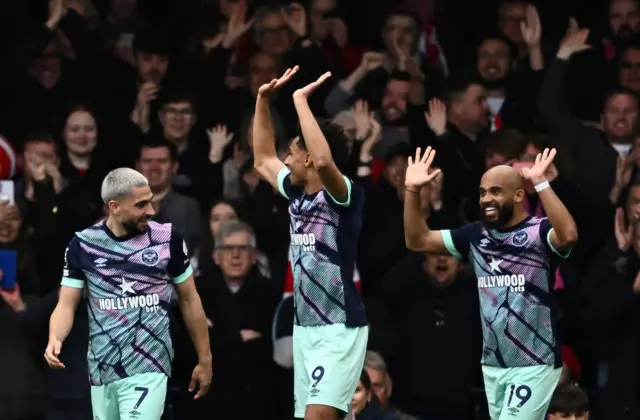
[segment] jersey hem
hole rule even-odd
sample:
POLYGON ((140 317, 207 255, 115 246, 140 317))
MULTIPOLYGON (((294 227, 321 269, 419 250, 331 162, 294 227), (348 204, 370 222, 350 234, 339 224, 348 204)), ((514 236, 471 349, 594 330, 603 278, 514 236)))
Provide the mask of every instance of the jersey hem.
POLYGON ((329 196, 334 202, 336 204, 343 207, 347 207, 350 205, 351 199, 351 193, 352 187, 351 182, 347 177, 343 175, 343 178, 346 183, 347 187, 347 198, 345 202, 340 202, 327 191, 327 193, 329 196))
POLYGON ((193 273, 193 270, 191 266, 188 266, 184 273, 179 276, 175 277, 172 278, 174 284, 178 284, 182 283, 188 279, 193 273))
POLYGON ((456 248, 453 242, 452 236, 450 230, 441 230, 441 234, 442 236, 443 242, 448 252, 457 259, 462 259, 462 255, 456 248))
POLYGON ((68 277, 63 277, 62 282, 61 280, 61 285, 64 286, 77 289, 81 289, 85 287, 85 282, 82 280, 72 278, 68 277))

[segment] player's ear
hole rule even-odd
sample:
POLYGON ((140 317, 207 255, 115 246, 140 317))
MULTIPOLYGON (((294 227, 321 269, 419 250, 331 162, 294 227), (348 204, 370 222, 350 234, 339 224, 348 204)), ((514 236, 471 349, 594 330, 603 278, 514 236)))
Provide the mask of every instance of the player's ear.
POLYGON ((307 168, 311 167, 313 163, 311 157, 312 156, 308 153, 307 152, 305 156, 305 160, 304 162, 305 168, 307 168))
POLYGON ((119 215, 120 213, 119 207, 117 202, 114 200, 112 200, 107 203, 107 207, 109 211, 109 213, 114 213, 115 215, 119 215))
POLYGON ((525 190, 523 189, 518 189, 515 194, 514 201, 516 203, 520 203, 524 200, 525 194, 525 190))

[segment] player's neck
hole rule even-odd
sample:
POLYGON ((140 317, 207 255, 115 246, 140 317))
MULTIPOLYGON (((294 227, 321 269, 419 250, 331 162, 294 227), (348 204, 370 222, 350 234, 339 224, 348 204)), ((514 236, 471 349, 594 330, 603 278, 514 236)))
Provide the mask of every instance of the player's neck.
POLYGON ((306 194, 314 194, 321 190, 323 187, 322 181, 319 178, 317 174, 313 173, 314 174, 310 174, 304 187, 304 190, 306 194))
POLYGON ((515 213, 511 220, 504 225, 502 229, 509 229, 514 227, 521 223, 530 216, 527 213, 523 211, 515 213))
POLYGON ((106 227, 112 232, 114 236, 119 238, 122 237, 129 235, 129 234, 120 223, 119 223, 110 217, 108 217, 106 221, 106 227))

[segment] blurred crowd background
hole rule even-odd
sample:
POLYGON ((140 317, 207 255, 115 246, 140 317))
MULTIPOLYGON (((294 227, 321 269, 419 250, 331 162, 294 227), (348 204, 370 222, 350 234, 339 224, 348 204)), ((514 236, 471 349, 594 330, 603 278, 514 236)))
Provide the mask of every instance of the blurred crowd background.
MULTIPOLYGON (((196 358, 177 309, 171 318, 176 354, 165 414, 166 419, 290 419, 292 415, 292 280, 288 260, 289 232, 287 202, 257 175, 252 163, 252 118, 257 88, 296 64, 301 70, 271 103, 279 153, 285 155, 297 121, 290 93, 329 70, 333 76, 310 100, 315 115, 340 122, 349 136, 350 162, 343 171, 365 188, 367 196, 356 277, 371 325, 366 367, 352 402, 358 419, 487 420, 480 368, 481 330, 475 279, 467 267, 450 257, 412 253, 405 248, 402 215, 406 159, 418 147, 435 146, 441 177, 422 192, 425 216, 433 229, 453 228, 478 218, 478 184, 483 170, 501 163, 526 168, 545 146, 559 150, 550 182, 577 222, 581 241, 556 273, 554 291, 564 362, 563 376, 551 412, 580 415, 590 406, 591 419, 640 419, 640 229, 640 138, 637 95, 640 91, 640 6, 637 0, 500 0, 309 0, 302 3, 253 0, 25 0, 0 4, 0 176, 3 192, 12 203, 0 205, 0 249, 17 252, 17 290, 0 292, 0 420, 91 419, 87 370, 87 310, 81 306, 61 357, 68 369, 54 372, 45 367, 43 357, 50 314, 56 304, 65 247, 73 234, 105 217, 99 184, 110 169, 123 166, 135 167, 147 177, 155 195, 156 221, 173 223, 184 234, 197 274, 197 285, 209 322, 214 371, 210 395, 195 403, 185 390, 196 358)), ((532 215, 544 215, 532 186, 527 186, 527 208, 532 215)))

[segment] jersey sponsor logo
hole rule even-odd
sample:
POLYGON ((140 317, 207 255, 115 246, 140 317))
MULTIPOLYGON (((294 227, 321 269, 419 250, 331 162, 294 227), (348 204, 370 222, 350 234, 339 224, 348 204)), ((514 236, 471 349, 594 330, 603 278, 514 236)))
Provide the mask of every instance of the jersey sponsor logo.
POLYGON ((521 274, 503 274, 500 266, 504 261, 491 257, 491 261, 489 263, 491 273, 497 275, 483 276, 477 276, 478 284, 478 288, 486 288, 509 287, 510 291, 516 293, 521 293, 525 291, 526 277, 521 274))
POLYGON ((147 312, 156 312, 160 307, 160 298, 157 293, 147 294, 137 294, 133 286, 138 282, 134 281, 128 281, 122 276, 120 287, 123 297, 105 298, 98 298, 99 310, 120 310, 143 309, 147 312))
POLYGON ((158 262, 159 260, 159 256, 157 252, 153 249, 147 249, 143 251, 141 255, 141 259, 143 263, 144 264, 148 266, 155 266, 158 262))
POLYGON ((529 236, 527 232, 523 230, 514 233, 512 237, 512 242, 514 246, 522 247, 523 246, 528 242, 529 238, 529 236))
POLYGON ((314 252, 315 250, 316 238, 314 233, 296 233, 291 235, 291 246, 297 246, 302 247, 302 250, 308 252, 314 252))

